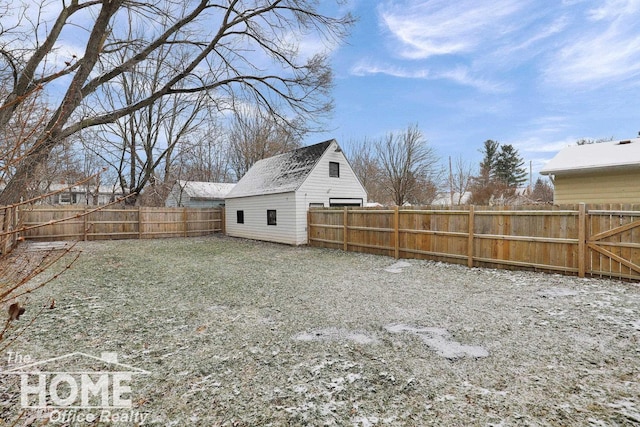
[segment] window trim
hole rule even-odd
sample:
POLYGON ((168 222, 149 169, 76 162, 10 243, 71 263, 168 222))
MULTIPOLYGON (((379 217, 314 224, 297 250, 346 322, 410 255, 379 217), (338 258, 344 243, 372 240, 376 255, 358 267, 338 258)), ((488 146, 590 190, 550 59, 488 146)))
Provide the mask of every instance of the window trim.
POLYGON ((277 210, 273 209, 268 209, 267 212, 267 225, 270 226, 277 226, 277 210))
POLYGON ((338 178, 340 177, 340 163, 338 162, 329 161, 329 177, 333 177, 338 178), (332 167, 333 165, 335 169, 335 173, 333 169, 332 171, 332 167))
POLYGON ((239 224, 244 224, 244 210, 237 210, 236 213, 236 223, 239 224))

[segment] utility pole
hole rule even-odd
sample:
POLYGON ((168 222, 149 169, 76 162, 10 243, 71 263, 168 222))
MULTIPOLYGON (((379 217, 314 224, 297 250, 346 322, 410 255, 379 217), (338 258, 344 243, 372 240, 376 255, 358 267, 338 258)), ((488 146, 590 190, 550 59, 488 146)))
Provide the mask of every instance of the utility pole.
POLYGON ((453 180, 452 167, 452 163, 451 156, 449 156, 449 174, 450 194, 450 204, 452 207, 454 203, 453 201, 454 197, 453 180))
POLYGON ((532 177, 532 162, 530 159, 530 175, 528 193, 531 194, 533 188, 532 177))

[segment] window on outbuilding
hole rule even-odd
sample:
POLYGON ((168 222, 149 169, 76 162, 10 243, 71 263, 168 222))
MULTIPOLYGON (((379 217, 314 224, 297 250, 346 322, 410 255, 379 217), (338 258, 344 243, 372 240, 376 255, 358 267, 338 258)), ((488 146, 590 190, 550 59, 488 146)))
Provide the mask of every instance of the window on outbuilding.
POLYGON ((276 210, 267 210, 267 225, 277 225, 277 217, 276 210))
POLYGON ((337 162, 329 162, 329 176, 332 177, 339 177, 340 175, 340 164, 337 162))
POLYGON ((244 224, 244 212, 243 210, 239 210, 236 212, 237 216, 237 223, 240 224, 244 224))

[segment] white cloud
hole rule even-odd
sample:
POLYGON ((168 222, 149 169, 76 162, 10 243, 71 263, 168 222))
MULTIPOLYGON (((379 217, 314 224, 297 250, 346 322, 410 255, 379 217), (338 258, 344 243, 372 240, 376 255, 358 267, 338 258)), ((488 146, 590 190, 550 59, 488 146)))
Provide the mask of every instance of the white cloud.
POLYGON ((560 85, 581 86, 595 86, 628 80, 640 75, 640 35, 637 31, 637 22, 640 17, 640 0, 609 0, 598 8, 585 11, 585 21, 581 24, 587 28, 574 36, 565 38, 564 45, 554 56, 545 72, 546 80, 560 85))
POLYGON ((430 74, 429 70, 425 70, 427 69, 410 71, 402 67, 398 66, 383 64, 375 64, 369 61, 364 60, 359 62, 351 68, 351 74, 358 76, 362 76, 376 74, 382 74, 394 77, 402 78, 421 79, 429 78, 430 74))
POLYGON ((403 57, 409 59, 424 59, 437 55, 465 53, 472 51, 485 42, 500 37, 511 30, 511 17, 519 11, 526 2, 508 0, 495 0, 489 3, 469 0, 453 2, 446 0, 436 0, 427 2, 407 1, 385 6, 379 9, 380 18, 384 26, 400 43, 398 53, 403 57))
POLYGON ((461 85, 472 87, 477 89, 482 92, 489 93, 500 93, 509 92, 510 90, 507 84, 501 83, 495 83, 489 80, 473 77, 467 67, 459 66, 455 68, 438 74, 434 78, 440 78, 449 80, 461 85))
POLYGON ((460 66, 442 71, 433 71, 425 68, 411 69, 395 65, 381 64, 375 64, 369 61, 361 61, 352 67, 351 71, 352 75, 361 76, 376 74, 382 74, 398 78, 440 80, 447 80, 453 83, 474 88, 482 92, 489 93, 500 93, 508 91, 508 87, 504 84, 496 83, 483 79, 474 77, 468 68, 460 66))
POLYGON ((575 145, 579 138, 567 137, 560 140, 550 140, 537 136, 532 136, 527 139, 514 141, 513 144, 518 150, 524 153, 555 153, 564 148, 570 145, 575 145))
POLYGON ((622 16, 636 13, 640 5, 639 0, 606 0, 598 7, 588 11, 588 18, 593 21, 598 21, 610 19, 615 19, 622 16))

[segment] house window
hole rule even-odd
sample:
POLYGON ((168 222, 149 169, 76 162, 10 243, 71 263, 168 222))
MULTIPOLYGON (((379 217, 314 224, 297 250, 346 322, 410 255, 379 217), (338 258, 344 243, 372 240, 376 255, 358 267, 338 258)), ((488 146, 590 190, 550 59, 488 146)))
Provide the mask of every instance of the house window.
POLYGON ((59 203, 62 204, 71 204, 72 202, 72 195, 73 194, 64 192, 59 194, 59 203))
POLYGON ((267 225, 277 225, 277 219, 276 210, 267 210, 267 225))
POLYGON ((237 216, 237 224, 244 224, 244 212, 243 210, 239 210, 236 212, 237 216))
POLYGON ((340 164, 337 162, 329 162, 329 176, 332 177, 339 177, 340 175, 340 164))

